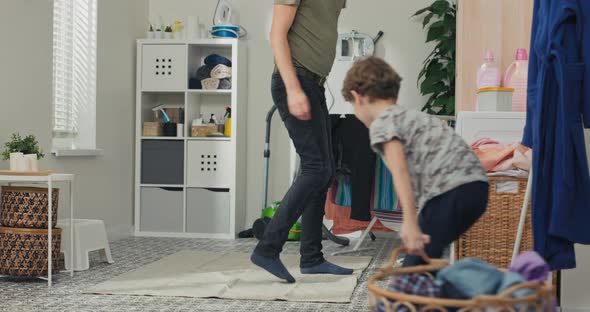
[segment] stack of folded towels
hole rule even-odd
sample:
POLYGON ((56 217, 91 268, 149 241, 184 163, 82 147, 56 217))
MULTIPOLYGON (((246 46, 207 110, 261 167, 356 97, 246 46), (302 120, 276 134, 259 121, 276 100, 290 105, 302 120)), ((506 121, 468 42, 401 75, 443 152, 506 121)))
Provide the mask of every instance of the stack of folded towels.
MULTIPOLYGON (((546 262, 535 252, 524 252, 511 265, 506 273, 479 259, 467 258, 461 260, 437 273, 434 280, 426 275, 408 274, 393 278, 388 285, 389 291, 426 297, 464 300, 468 300, 481 295, 496 295, 501 294, 513 286, 527 282, 543 283, 547 280, 550 270, 546 262)), ((514 298, 522 298, 533 294, 533 289, 525 288, 515 291, 510 296, 514 298)), ((392 311, 401 312, 407 312, 412 311, 407 306, 390 301, 390 307, 397 307, 392 311)), ((384 312, 389 311, 380 300, 373 309, 374 312, 384 312)), ((535 311, 534 307, 521 307, 523 311, 535 311)), ((547 311, 554 311, 549 308, 547 311)))
POLYGON ((228 58, 215 54, 211 54, 205 58, 204 65, 198 68, 189 82, 190 89, 196 89, 215 90, 217 89, 230 90, 232 87, 231 79, 232 75, 232 62, 228 58))

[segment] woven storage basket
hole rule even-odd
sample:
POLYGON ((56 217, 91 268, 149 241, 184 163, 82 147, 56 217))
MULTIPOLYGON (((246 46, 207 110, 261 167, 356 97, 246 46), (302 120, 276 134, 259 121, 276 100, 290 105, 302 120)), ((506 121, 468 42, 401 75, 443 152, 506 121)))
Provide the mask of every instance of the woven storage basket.
POLYGON ((197 126, 192 126, 191 131, 191 136, 194 137, 207 137, 212 134, 219 131, 219 129, 218 125, 201 125, 197 126))
MULTIPOLYGON (((40 229, 48 227, 48 190, 43 188, 19 187, 2 187, 0 214, 0 226, 23 228, 36 228, 40 229)), ((59 190, 53 188, 52 227, 56 227, 57 219, 59 190)))
POLYGON ((401 268, 394 268, 399 252, 405 252, 404 248, 398 248, 393 251, 389 262, 381 268, 380 272, 369 278, 368 287, 370 292, 369 301, 372 311, 379 302, 383 302, 384 311, 391 312, 397 312, 399 307, 405 307, 412 312, 449 312, 453 311, 464 312, 478 312, 491 311, 495 312, 540 311, 550 311, 555 302, 553 287, 548 283, 525 283, 511 287, 499 295, 492 295, 478 296, 469 300, 456 300, 417 296, 388 291, 382 288, 377 284, 390 277, 394 278, 406 274, 423 274, 431 276, 428 272, 438 271, 448 266, 448 261, 444 260, 425 258, 427 265, 401 268), (534 291, 532 295, 516 299, 512 298, 512 294, 521 289, 530 289, 534 291))
MULTIPOLYGON (((527 180, 513 177, 490 177, 489 200, 486 212, 475 225, 455 242, 455 255, 456 259, 472 257, 481 259, 498 267, 508 267, 511 260, 519 223, 522 205, 524 200, 527 184, 527 180)), ((531 207, 530 202, 520 248, 521 252, 533 249, 533 241, 531 219, 531 207)))
MULTIPOLYGON (((16 276, 21 277, 32 277, 47 276, 48 272, 48 233, 46 229, 25 229, 0 227, 0 275, 16 276)), ((61 229, 57 228, 52 230, 52 269, 53 273, 59 272, 60 265, 61 229)))

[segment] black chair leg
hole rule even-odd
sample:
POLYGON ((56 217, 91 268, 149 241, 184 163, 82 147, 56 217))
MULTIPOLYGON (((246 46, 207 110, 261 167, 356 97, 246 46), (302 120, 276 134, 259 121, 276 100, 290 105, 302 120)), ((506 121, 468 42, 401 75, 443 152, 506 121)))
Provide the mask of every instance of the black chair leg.
POLYGON ((347 246, 350 244, 350 240, 347 238, 338 236, 334 234, 324 225, 323 226, 323 231, 324 235, 327 239, 332 241, 338 244, 343 246, 347 246))

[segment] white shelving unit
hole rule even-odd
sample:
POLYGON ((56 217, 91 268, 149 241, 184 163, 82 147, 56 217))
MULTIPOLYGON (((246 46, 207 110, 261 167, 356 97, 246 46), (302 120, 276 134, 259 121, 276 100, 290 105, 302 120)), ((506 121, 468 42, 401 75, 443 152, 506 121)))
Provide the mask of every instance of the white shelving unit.
POLYGON ((246 46, 236 39, 204 39, 191 41, 171 40, 137 40, 137 74, 135 162, 135 236, 146 236, 213 238, 234 239, 238 231, 244 229, 246 210, 245 185, 246 164, 245 160, 247 107, 246 46), (203 63, 204 58, 213 53, 228 57, 232 62, 232 90, 203 90, 189 89, 189 79, 203 63), (144 121, 154 121, 152 108, 161 104, 175 104, 184 108, 184 132, 182 137, 146 137, 142 134, 144 121), (190 138, 191 131, 190 125, 201 113, 205 115, 212 113, 222 117, 227 105, 232 109, 232 137, 214 138, 190 138))

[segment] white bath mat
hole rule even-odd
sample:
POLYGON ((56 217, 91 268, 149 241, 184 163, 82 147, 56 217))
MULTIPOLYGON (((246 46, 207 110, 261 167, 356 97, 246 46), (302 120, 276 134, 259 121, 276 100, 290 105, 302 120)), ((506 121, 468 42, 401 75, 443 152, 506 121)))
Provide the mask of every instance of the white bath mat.
POLYGON ((196 251, 182 251, 104 282, 84 291, 90 294, 107 294, 211 298, 266 300, 279 300, 301 302, 322 302, 349 303, 359 277, 371 262, 371 257, 338 256, 327 258, 332 262, 355 270, 354 274, 347 276, 325 275, 302 275, 299 271, 299 255, 282 255, 281 259, 298 282, 291 284, 285 283, 250 263, 249 254, 233 253, 215 253, 196 251))

